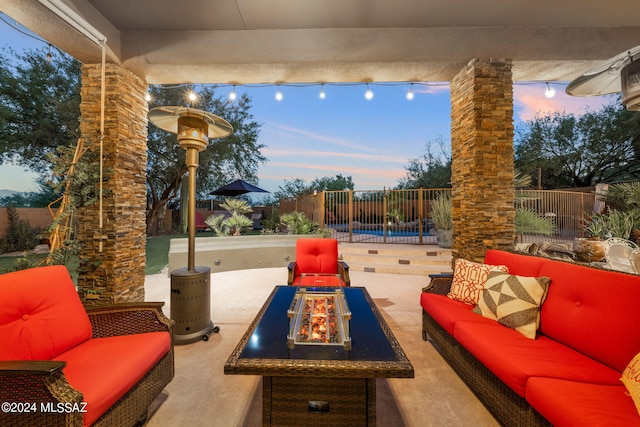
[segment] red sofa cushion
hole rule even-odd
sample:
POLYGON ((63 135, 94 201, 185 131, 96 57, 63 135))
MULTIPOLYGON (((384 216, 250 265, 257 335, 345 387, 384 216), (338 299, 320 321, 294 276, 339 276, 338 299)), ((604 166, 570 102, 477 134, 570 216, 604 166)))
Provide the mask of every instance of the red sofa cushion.
POLYGON ((532 277, 537 277, 541 276, 540 272, 543 265, 550 261, 544 258, 537 257, 497 250, 488 250, 485 255, 485 263, 492 265, 506 265, 509 270, 509 274, 532 277))
POLYGON ((70 385, 83 394, 83 401, 87 403, 84 418, 84 425, 91 425, 110 408, 144 376, 170 349, 171 340, 169 332, 153 332, 149 333, 100 338, 94 338, 58 356, 55 360, 68 362, 63 371, 70 385), (134 353, 130 348, 137 348, 134 353))
POLYGON ((450 335, 454 336, 454 326, 457 321, 467 321, 491 324, 495 323, 495 321, 483 317, 477 314, 471 312, 473 306, 459 301, 453 300, 444 295, 434 294, 422 292, 420 303, 423 309, 441 325, 450 335))
POLYGON ((516 331, 494 322, 492 324, 457 321, 454 330, 454 338, 515 392, 524 398, 528 379, 535 376, 556 378, 577 381, 616 385, 620 384, 620 373, 562 344, 543 336, 533 340, 525 337, 516 331))
POLYGON ((541 378, 535 377, 528 380, 526 398, 529 404, 556 427, 573 427, 577 425, 593 427, 613 427, 640 426, 640 418, 632 400, 626 393, 625 387, 621 385, 606 385, 575 382, 549 378, 541 378))
POLYGON ((547 298, 541 309, 541 321, 540 330, 543 334, 567 345, 621 372, 640 350, 640 276, 598 269, 557 261, 550 261, 542 267, 541 275, 550 276, 552 280, 547 298))
POLYGON ((303 273, 338 274, 338 243, 336 239, 324 238, 301 238, 296 241, 296 263, 294 272, 294 276, 298 277, 303 273))
POLYGON ((45 266, 0 275, 0 299, 2 306, 0 313, 0 360, 49 360, 74 347, 88 340, 92 334, 91 324, 67 270, 64 266, 45 266))

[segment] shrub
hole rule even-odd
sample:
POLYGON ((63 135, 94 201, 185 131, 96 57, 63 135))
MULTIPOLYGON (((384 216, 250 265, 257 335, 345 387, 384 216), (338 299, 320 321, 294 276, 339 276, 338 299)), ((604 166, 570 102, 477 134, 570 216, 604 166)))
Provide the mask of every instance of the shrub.
POLYGON ((321 228, 319 224, 308 219, 303 212, 294 211, 280 216, 280 221, 287 229, 289 234, 318 234, 327 237, 332 233, 327 228, 321 228))
POLYGON ((39 237, 41 232, 41 228, 32 228, 28 221, 20 219, 16 209, 14 205, 10 203, 7 207, 8 226, 6 234, 4 238, 0 239, 0 253, 9 252, 30 250, 34 248, 39 241, 39 237))

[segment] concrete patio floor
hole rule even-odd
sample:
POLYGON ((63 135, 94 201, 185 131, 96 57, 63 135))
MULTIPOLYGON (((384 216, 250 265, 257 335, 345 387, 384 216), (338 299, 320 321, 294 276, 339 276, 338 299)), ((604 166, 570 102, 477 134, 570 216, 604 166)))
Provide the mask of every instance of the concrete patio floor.
MULTIPOLYGON (((260 426, 262 405, 260 376, 224 375, 223 368, 225 362, 274 287, 286 283, 287 268, 264 268, 260 269, 213 273, 211 279, 211 321, 221 329, 219 333, 211 335, 209 341, 175 346, 175 377, 151 406, 148 427, 179 426, 260 426)), ((428 277, 352 271, 351 275, 352 285, 366 287, 414 367, 415 379, 377 379, 377 425, 386 427, 401 426, 499 426, 495 420, 430 344, 422 340, 419 298, 422 287, 427 284, 428 277)), ((166 301, 165 314, 170 314, 170 279, 167 272, 147 277, 145 285, 146 301, 166 301)))

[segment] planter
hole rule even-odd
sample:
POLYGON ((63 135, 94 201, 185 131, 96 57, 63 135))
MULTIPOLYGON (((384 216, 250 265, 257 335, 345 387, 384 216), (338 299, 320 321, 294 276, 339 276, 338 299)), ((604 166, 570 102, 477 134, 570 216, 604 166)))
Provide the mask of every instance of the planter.
POLYGON ((446 229, 442 230, 438 229, 437 232, 437 245, 443 248, 452 248, 453 240, 452 230, 450 229, 446 229))
POLYGON ((601 240, 596 240, 588 238, 576 238, 574 241, 573 248, 577 258, 582 261, 589 262, 601 262, 605 257, 604 244, 605 242, 601 240))

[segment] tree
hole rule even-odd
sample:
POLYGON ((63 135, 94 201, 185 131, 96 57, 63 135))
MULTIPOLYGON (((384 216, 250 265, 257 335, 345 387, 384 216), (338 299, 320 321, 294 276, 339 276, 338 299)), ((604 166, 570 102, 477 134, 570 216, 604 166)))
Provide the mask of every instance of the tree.
POLYGON ((293 180, 284 180, 284 182, 278 189, 274 194, 274 196, 277 200, 291 198, 296 198, 306 194, 310 194, 314 191, 306 185, 305 179, 297 178, 293 180))
POLYGON ((402 189, 423 188, 446 188, 451 187, 451 169, 452 161, 450 151, 446 146, 444 141, 440 135, 436 140, 431 142, 426 145, 426 151, 422 158, 418 158, 410 159, 408 164, 405 168, 407 172, 406 176, 399 183, 398 188, 402 189), (434 144, 439 147, 440 155, 434 155, 432 147, 434 144))
POLYGON ((317 178, 312 181, 309 187, 311 190, 311 192, 316 191, 335 191, 354 190, 354 184, 351 176, 346 176, 345 178, 342 174, 338 174, 334 177, 326 176, 321 178, 317 178))
POLYGON ((40 191, 36 192, 16 193, 0 199, 0 206, 7 206, 10 204, 16 207, 44 208, 49 206, 49 204, 59 198, 59 195, 50 184, 39 182, 40 191))
POLYGON ((557 112, 543 116, 538 116, 517 129, 515 142, 516 166, 524 173, 537 176, 537 170, 541 171, 543 188, 583 187, 595 185, 599 183, 609 183, 640 178, 640 113, 628 111, 619 102, 605 106, 599 111, 589 111, 580 116, 557 112))
POLYGON ((52 166, 52 159, 48 156, 55 153, 57 147, 73 146, 78 138, 80 107, 80 88, 81 82, 80 63, 69 56, 56 50, 51 50, 51 59, 47 58, 47 52, 43 49, 26 51, 21 55, 9 48, 1 52, 0 59, 0 162, 14 162, 47 176, 52 166))
POLYGON ((277 200, 289 198, 296 198, 305 195, 314 193, 314 191, 341 191, 354 189, 354 184, 351 176, 344 176, 338 173, 335 177, 327 176, 314 179, 308 186, 304 179, 298 178, 291 180, 285 180, 284 182, 274 194, 274 198, 277 200))
MULTIPOLYGON (((199 163, 196 192, 201 195, 223 184, 232 178, 240 178, 251 181, 255 180, 258 166, 267 160, 259 151, 266 146, 258 143, 260 124, 254 121, 251 112, 251 100, 245 93, 232 103, 222 97, 216 97, 214 88, 204 87, 197 93, 198 101, 194 108, 210 112, 228 121, 234 127, 234 133, 227 137, 210 141, 208 148, 199 154, 199 163)), ((163 212, 167 203, 179 195, 180 185, 187 171, 185 160, 185 150, 178 146, 176 135, 161 130, 149 123, 148 146, 147 181, 148 210, 147 215, 147 234, 156 234, 158 229, 158 214, 163 212)), ((151 95, 155 105, 184 105, 185 87, 161 87, 151 87, 151 95)))

